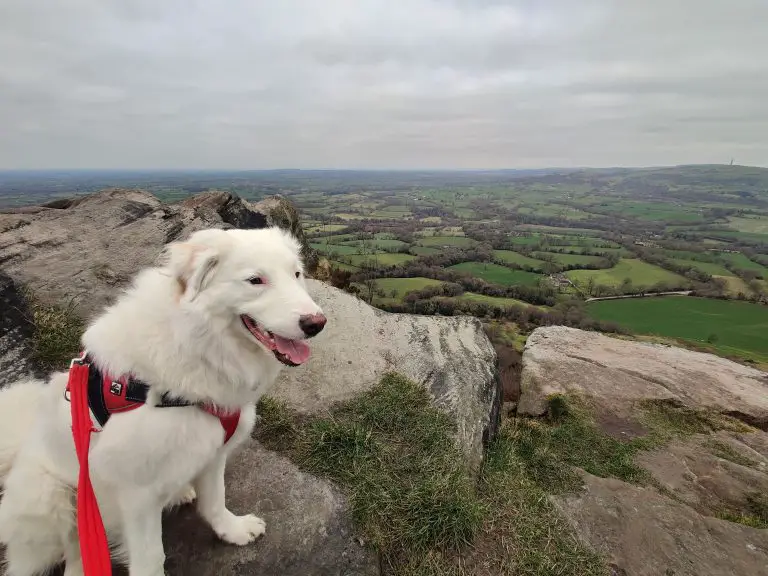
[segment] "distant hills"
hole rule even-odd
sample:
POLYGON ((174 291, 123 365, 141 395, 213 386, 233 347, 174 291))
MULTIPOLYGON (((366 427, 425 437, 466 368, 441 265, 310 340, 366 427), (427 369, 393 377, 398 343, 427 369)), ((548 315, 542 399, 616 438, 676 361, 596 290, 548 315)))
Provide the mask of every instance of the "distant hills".
POLYGON ((746 200, 768 199, 768 168, 732 165, 682 165, 678 166, 637 168, 610 167, 606 168, 571 168, 472 170, 310 170, 295 169, 222 171, 212 170, 78 170, 0 171, 0 207, 36 204, 60 197, 89 193, 108 187, 125 187, 146 189, 165 199, 177 199, 209 189, 229 190, 248 198, 258 198, 275 193, 320 192, 345 192, 356 189, 389 191, 439 187, 480 187, 538 183, 592 187, 595 192, 608 191, 621 195, 639 195, 647 197, 683 193, 688 200, 697 190, 719 195, 725 194, 746 200))

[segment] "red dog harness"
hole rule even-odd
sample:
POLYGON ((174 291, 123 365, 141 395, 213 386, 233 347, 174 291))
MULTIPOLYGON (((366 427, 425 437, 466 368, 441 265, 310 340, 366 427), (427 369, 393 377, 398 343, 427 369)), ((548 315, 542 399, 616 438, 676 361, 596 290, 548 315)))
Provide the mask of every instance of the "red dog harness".
MULTIPOLYGON (((140 407, 146 403, 149 390, 149 385, 125 375, 116 379, 98 369, 86 353, 79 358, 72 360, 65 397, 70 402, 74 443, 80 467, 77 494, 77 520, 84 574, 88 576, 111 576, 111 560, 105 531, 89 475, 88 457, 91 432, 101 431, 113 413, 126 412, 140 407)), ((163 394, 155 407, 171 407, 196 406, 219 419, 225 434, 224 443, 228 442, 236 431, 240 418, 240 411, 227 412, 211 404, 196 404, 163 394)))

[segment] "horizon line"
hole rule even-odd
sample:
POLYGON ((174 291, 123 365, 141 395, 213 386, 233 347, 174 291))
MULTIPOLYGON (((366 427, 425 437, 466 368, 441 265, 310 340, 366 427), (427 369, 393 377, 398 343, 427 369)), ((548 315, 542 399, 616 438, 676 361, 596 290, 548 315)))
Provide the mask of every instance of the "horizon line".
POLYGON ((200 173, 209 172, 405 172, 451 172, 455 173, 468 172, 500 172, 547 171, 566 170, 570 171, 587 170, 640 169, 654 169, 692 167, 735 167, 768 169, 768 166, 721 163, 683 163, 677 164, 620 165, 549 166, 543 167, 471 168, 319 168, 298 168, 292 167, 270 168, 0 168, 0 174, 7 173, 95 172, 123 172, 127 173, 136 172, 196 172, 200 173))

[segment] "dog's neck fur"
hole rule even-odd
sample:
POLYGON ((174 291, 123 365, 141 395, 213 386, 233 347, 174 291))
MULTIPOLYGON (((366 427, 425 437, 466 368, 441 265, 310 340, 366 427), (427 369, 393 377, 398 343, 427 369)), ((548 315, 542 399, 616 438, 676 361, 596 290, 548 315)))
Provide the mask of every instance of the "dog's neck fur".
POLYGON ((180 287, 178 281, 161 268, 150 268, 138 274, 132 287, 90 325, 81 341, 98 366, 112 375, 131 374, 144 381, 159 393, 167 392, 193 402, 211 402, 223 407, 235 408, 255 401, 272 386, 282 366, 277 360, 239 329, 239 318, 233 315, 225 321, 212 314, 192 313, 180 305, 180 287), (207 382, 217 383, 203 391, 200 384, 207 382))

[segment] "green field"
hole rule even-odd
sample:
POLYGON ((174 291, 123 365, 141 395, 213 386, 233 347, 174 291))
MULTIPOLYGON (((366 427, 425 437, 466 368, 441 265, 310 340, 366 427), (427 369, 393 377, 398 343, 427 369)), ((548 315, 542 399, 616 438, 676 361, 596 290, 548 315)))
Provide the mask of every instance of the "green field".
POLYGON ((326 224, 324 225, 314 225, 304 228, 304 232, 309 235, 320 233, 335 232, 343 230, 347 228, 347 226, 343 224, 326 224))
POLYGON ((733 275, 728 276, 714 276, 712 277, 721 280, 725 283, 727 293, 735 296, 741 293, 745 295, 749 295, 753 292, 742 279, 733 275))
POLYGON ((592 302, 587 304, 588 313, 599 320, 615 322, 635 332, 683 339, 699 343, 711 343, 717 350, 762 362, 768 362, 768 306, 735 301, 728 301, 678 296, 665 297, 641 298, 592 302))
POLYGON ((678 258, 673 258, 672 261, 677 264, 683 266, 690 266, 702 272, 707 273, 713 276, 734 276, 730 271, 720 264, 713 263, 694 260, 689 260, 678 258))
POLYGON ((512 264, 517 264, 521 266, 528 266, 533 269, 540 270, 543 262, 539 260, 525 256, 517 252, 506 250, 494 250, 494 257, 505 263, 512 264))
POLYGON ((330 263, 332 267, 347 271, 354 272, 360 271, 360 267, 356 266, 342 262, 331 260, 330 263))
POLYGON ((379 254, 365 255, 355 254, 346 256, 352 265, 361 265, 367 262, 374 261, 381 266, 393 266, 407 262, 417 258, 411 254, 393 253, 377 253, 379 254))
POLYGON ((737 268, 745 270, 753 270, 761 274, 764 278, 768 278, 768 268, 765 267, 751 260, 741 253, 720 253, 720 258, 729 262, 737 268))
MULTIPOLYGON (((497 307, 520 306, 532 306, 532 304, 514 298, 496 297, 469 292, 465 292, 457 299, 486 303, 497 307)), ((545 306, 539 306, 539 308, 548 308, 545 306)))
POLYGON ((397 249, 407 246, 407 243, 394 239, 370 239, 368 240, 352 240, 344 241, 343 244, 349 246, 367 246, 378 250, 397 249))
POLYGON ((584 285, 590 277, 594 277, 596 285, 620 286, 625 278, 629 278, 633 286, 640 288, 646 288, 663 281, 677 285, 688 285, 688 280, 683 277, 638 259, 621 259, 617 265, 612 268, 599 270, 573 270, 565 273, 573 281, 577 281, 584 285))
POLYGON ((761 234, 768 234, 768 217, 764 216, 755 216, 743 217, 733 217, 729 218, 729 226, 735 230, 741 232, 761 234))
POLYGON ((325 236, 312 238, 311 240, 318 244, 339 244, 348 241, 357 239, 358 234, 347 233, 345 234, 336 234, 325 236))
POLYGON ((510 236, 508 240, 511 244, 516 245, 524 245, 531 246, 538 245, 542 241, 542 237, 536 235, 532 236, 510 236))
POLYGON ((522 285, 535 286, 543 276, 542 275, 520 270, 515 270, 499 265, 491 263, 475 262, 465 262, 448 267, 461 272, 467 272, 476 277, 491 283, 498 284, 503 286, 522 285))
POLYGON ((310 246, 322 254, 329 254, 334 253, 338 255, 349 255, 358 254, 360 251, 359 247, 340 244, 311 243, 310 246))
POLYGON ((604 261, 600 256, 564 254, 549 252, 534 252, 533 256, 542 259, 552 258, 556 263, 565 266, 578 266, 595 265, 604 261))
POLYGON ((413 278, 387 278, 377 279, 375 282, 377 288, 383 290, 389 299, 392 295, 393 291, 396 292, 395 299, 401 299, 409 292, 422 289, 431 286, 438 286, 444 283, 441 281, 423 277, 415 277, 413 278))
POLYGON ((600 206, 602 210, 621 216, 628 216, 636 218, 640 220, 655 221, 667 221, 694 222, 702 220, 702 217, 695 206, 684 208, 679 207, 672 204, 655 202, 651 203, 634 203, 623 201, 618 201, 609 206, 600 206))
POLYGON ((409 250, 413 254, 419 256, 427 256, 441 253, 442 251, 440 248, 424 246, 411 246, 409 250))
POLYGON ((466 248, 475 246, 477 243, 475 240, 461 236, 432 236, 419 239, 418 245, 432 247, 453 246, 461 248, 466 248))

